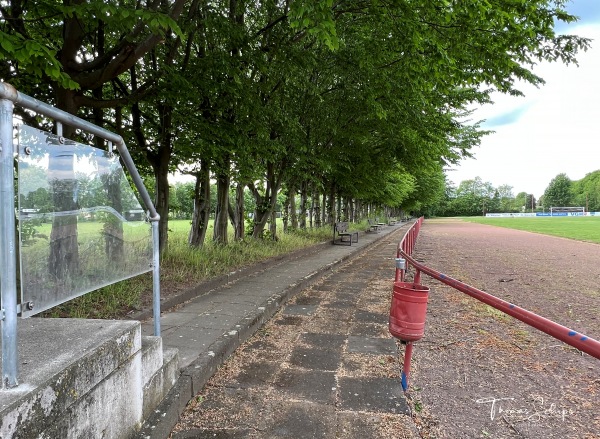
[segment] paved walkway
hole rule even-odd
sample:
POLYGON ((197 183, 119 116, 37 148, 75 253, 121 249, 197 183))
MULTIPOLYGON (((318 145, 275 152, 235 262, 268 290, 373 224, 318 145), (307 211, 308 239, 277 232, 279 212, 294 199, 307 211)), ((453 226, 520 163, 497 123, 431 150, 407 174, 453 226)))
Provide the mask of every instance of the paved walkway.
MULTIPOLYGON (((318 251, 292 258, 286 258, 268 269, 246 276, 235 282, 226 284, 163 313, 161 320, 163 343, 164 348, 176 347, 179 351, 181 376, 175 387, 156 412, 155 416, 146 423, 138 438, 166 438, 190 399, 200 392, 206 382, 229 356, 275 314, 288 299, 323 277, 343 261, 354 260, 379 243, 386 242, 384 254, 378 255, 376 265, 368 265, 352 272, 334 274, 330 293, 340 296, 330 297, 325 305, 319 301, 290 304, 283 311, 293 320, 295 316, 311 316, 320 305, 329 306, 329 311, 345 313, 345 321, 350 322, 349 318, 367 319, 375 317, 363 309, 361 315, 358 303, 361 298, 360 290, 366 287, 370 278, 368 272, 385 266, 390 282, 393 275, 395 246, 406 229, 406 223, 385 227, 378 233, 361 233, 358 242, 351 245, 323 245, 318 247, 318 251)), ((327 347, 334 357, 322 360, 331 366, 316 365, 314 371, 334 373, 342 344, 348 344, 350 350, 357 349, 366 342, 363 334, 349 340, 336 334, 340 327, 347 329, 347 325, 334 325, 335 330, 328 336, 307 336, 305 349, 327 347)), ((406 412, 407 408, 401 394, 386 395, 384 399, 392 411, 406 412)), ((386 342, 378 342, 374 349, 379 349, 390 355, 393 339, 386 342)), ((374 381, 369 385, 380 390, 389 389, 391 383, 374 381)), ((152 321, 147 321, 142 326, 143 334, 152 335, 152 321)), ((302 353, 296 353, 298 366, 302 367, 302 353)), ((314 329, 314 333, 327 334, 327 328, 314 329)))

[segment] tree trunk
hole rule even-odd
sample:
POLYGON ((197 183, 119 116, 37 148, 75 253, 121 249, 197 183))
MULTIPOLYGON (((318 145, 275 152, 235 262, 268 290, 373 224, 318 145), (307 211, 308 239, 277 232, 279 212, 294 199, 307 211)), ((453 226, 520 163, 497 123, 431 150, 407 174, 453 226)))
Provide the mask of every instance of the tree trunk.
POLYGON ((172 135, 171 126, 172 107, 163 107, 158 111, 162 114, 161 127, 161 139, 156 153, 152 162, 156 184, 155 193, 155 208, 160 216, 159 227, 159 247, 161 252, 166 251, 168 246, 168 231, 169 209, 169 185, 168 176, 172 150, 171 139, 172 135))
POLYGON ((327 224, 327 210, 326 205, 327 196, 325 192, 322 194, 321 213, 321 222, 320 226, 323 226, 327 224))
MULTIPOLYGON (((155 198, 154 203, 156 210, 160 217, 159 226, 159 247, 161 252, 166 250, 168 243, 169 189, 168 175, 169 171, 169 165, 172 154, 172 107, 164 104, 158 106, 158 112, 160 117, 159 138, 157 150, 153 151, 149 149, 145 134, 142 128, 142 114, 139 106, 137 103, 132 106, 132 125, 138 149, 144 153, 148 162, 152 168, 155 179, 155 198)), ((137 88, 135 69, 131 69, 133 89, 137 88)))
POLYGON ((300 229, 305 230, 307 225, 306 222, 307 213, 308 195, 308 184, 306 180, 301 183, 300 200, 300 212, 299 225, 300 229))
POLYGON ((159 228, 159 247, 161 252, 166 251, 168 244, 168 239, 169 193, 168 170, 168 166, 158 165, 155 171, 156 189, 155 204, 156 212, 160 215, 159 228))
POLYGON ((327 214, 328 216, 327 220, 327 224, 332 226, 336 219, 335 206, 335 184, 331 183, 327 206, 328 210, 327 214))
MULTIPOLYGON (((119 264, 123 262, 124 251, 123 244, 123 222, 114 217, 109 217, 103 227, 103 232, 105 239, 105 252, 109 261, 112 263, 119 264)), ((109 205, 121 214, 123 214, 121 192, 121 174, 120 169, 116 172, 104 176, 103 181, 108 197, 109 205)))
POLYGON ((352 221, 351 206, 351 199, 347 197, 340 197, 341 201, 341 203, 343 206, 341 216, 343 221, 352 221))
POLYGON ((322 224, 321 219, 321 200, 320 195, 316 189, 313 193, 314 216, 315 222, 315 226, 316 228, 320 228, 322 224))
MULTIPOLYGON (((115 218, 112 218, 103 225, 103 232, 105 239, 105 252, 108 260, 117 264, 122 263, 124 252, 123 227, 123 223, 115 218)), ((116 173, 104 176, 103 182, 109 201, 109 205, 121 214, 123 213, 120 183, 120 171, 116 173)), ((98 55, 104 55, 104 27, 101 21, 98 28, 98 55)), ((104 112, 102 108, 93 108, 94 125, 104 127, 104 112)), ((103 99, 103 90, 101 86, 91 91, 94 98, 99 101, 103 99)), ((97 149, 105 149, 104 139, 95 135, 93 140, 97 149)))
POLYGON ((287 195, 288 196, 286 196, 282 210, 283 232, 286 233, 288 232, 288 226, 290 211, 290 202, 289 191, 287 195))
POLYGON ((314 226, 314 222, 315 204, 315 200, 314 196, 310 196, 311 202, 309 210, 309 227, 312 229, 314 226))
POLYGON ((214 226, 213 241, 222 244, 228 244, 228 221, 230 174, 230 159, 227 155, 223 160, 216 176, 217 184, 217 202, 214 226))
MULTIPOLYGON (((61 216, 54 216, 50 236, 50 251, 48 259, 49 274, 60 280, 67 279, 78 274, 79 268, 79 256, 77 218, 76 214, 61 216)), ((50 155, 48 166, 48 179, 52 188, 54 212, 70 212, 78 209, 75 193, 76 184, 73 157, 58 153, 50 155)), ((58 88, 57 93, 57 107, 72 114, 76 114, 78 109, 75 103, 75 92, 58 88)), ((73 127, 63 126, 63 134, 64 138, 72 138, 74 131, 73 127)), ((55 147, 60 149, 60 144, 55 147)))
POLYGON ((291 223, 291 227, 294 231, 298 229, 298 220, 296 200, 296 189, 294 185, 290 185, 289 193, 290 215, 291 223))
MULTIPOLYGON (((49 274, 58 280, 65 280, 78 275, 79 269, 79 257, 77 215, 73 214, 54 216, 50 236, 50 250, 48 262, 49 274)), ((75 193, 76 183, 74 172, 73 156, 65 154, 52 154, 49 159, 48 174, 53 196, 54 212, 72 212, 78 209, 75 193)))
POLYGON ((318 227, 319 219, 319 210, 318 206, 319 202, 319 196, 315 194, 315 189, 313 185, 313 191, 310 197, 310 228, 318 227))
POLYGON ((280 240, 279 239, 277 235, 277 230, 276 211, 274 207, 272 210, 271 208, 271 219, 269 228, 271 239, 271 240, 276 241, 280 240))
POLYGON ((210 173, 207 161, 201 160, 201 168, 200 172, 196 174, 196 178, 194 200, 194 210, 190 232, 188 239, 189 246, 199 248, 203 246, 208 228, 210 212, 210 173))
POLYGON ((256 239, 261 238, 263 234, 264 228, 273 211, 274 211, 277 199, 277 195, 281 182, 281 178, 276 178, 275 173, 275 166, 272 162, 267 165, 267 175, 265 193, 263 197, 252 183, 248 185, 254 196, 256 203, 256 207, 254 215, 254 224, 252 237, 256 239))
POLYGON ((236 184, 235 208, 230 206, 230 215, 234 229, 234 239, 239 241, 244 239, 244 185, 240 183, 236 184))
POLYGON ((361 204, 360 200, 356 200, 355 203, 355 210, 354 221, 356 222, 360 222, 362 219, 362 202, 361 204))

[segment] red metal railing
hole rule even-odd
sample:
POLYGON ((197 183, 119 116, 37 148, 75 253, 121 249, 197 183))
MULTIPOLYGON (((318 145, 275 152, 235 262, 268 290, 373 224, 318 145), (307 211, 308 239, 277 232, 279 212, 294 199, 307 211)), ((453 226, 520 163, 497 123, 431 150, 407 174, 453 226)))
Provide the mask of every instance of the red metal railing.
MULTIPOLYGON (((407 232, 398 245, 395 281, 403 281, 407 264, 415 268, 413 283, 420 283, 421 272, 470 296, 523 322, 600 360, 600 342, 585 335, 496 297, 430 268, 412 258, 412 252, 424 218, 419 218, 407 232)), ((402 380, 403 390, 407 390, 408 375, 410 370, 410 357, 412 353, 412 343, 408 341, 405 356, 402 380)))
MULTIPOLYGON (((413 252, 421 226, 423 222, 424 218, 420 216, 407 231, 401 240, 398 245, 396 261, 397 259, 395 281, 404 281, 405 265, 402 264, 401 252, 410 256, 413 252)), ((420 278, 420 272, 418 278, 415 274, 414 282, 419 284, 420 278)))

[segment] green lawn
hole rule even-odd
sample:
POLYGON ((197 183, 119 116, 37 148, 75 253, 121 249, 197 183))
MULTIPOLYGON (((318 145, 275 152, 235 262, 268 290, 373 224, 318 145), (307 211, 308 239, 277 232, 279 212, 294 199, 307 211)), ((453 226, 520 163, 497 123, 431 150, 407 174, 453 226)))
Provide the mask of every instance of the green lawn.
POLYGON ((466 221, 502 227, 527 231, 589 242, 600 243, 600 217, 525 217, 503 218, 479 217, 462 218, 466 221))
MULTIPOLYGON (((334 232, 330 226, 304 230, 299 230, 283 233, 282 221, 278 220, 278 240, 274 241, 270 239, 258 240, 248 238, 243 241, 234 241, 232 227, 229 228, 229 245, 216 244, 212 242, 213 225, 211 221, 204 246, 200 249, 192 248, 186 243, 190 227, 190 220, 169 220, 169 248, 161 254, 161 288, 183 289, 198 284, 207 279, 238 269, 242 267, 321 242, 331 240, 334 232)), ((147 273, 143 275, 109 285, 44 312, 46 316, 57 317, 94 318, 119 318, 134 310, 140 309, 151 299, 152 289, 152 276, 147 273)), ((88 233, 96 235, 102 227, 97 224, 83 222, 77 225, 81 239, 88 233)), ((40 247, 40 251, 48 251, 48 239, 38 239, 33 245, 40 247)), ((38 233, 43 232, 49 236, 51 224, 45 224, 37 228, 38 233)), ((367 226, 365 222, 351 225, 353 230, 365 230, 367 226)), ((101 236, 99 242, 104 243, 101 236)), ((101 244, 100 251, 105 248, 101 244)))

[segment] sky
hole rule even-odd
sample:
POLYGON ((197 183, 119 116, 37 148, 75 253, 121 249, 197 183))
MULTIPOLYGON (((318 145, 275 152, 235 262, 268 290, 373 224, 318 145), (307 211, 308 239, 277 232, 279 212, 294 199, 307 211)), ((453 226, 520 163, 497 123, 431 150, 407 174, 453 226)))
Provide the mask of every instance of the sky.
POLYGON ((574 0, 567 6, 567 10, 580 18, 578 22, 567 25, 561 24, 556 28, 557 32, 577 35, 592 39, 591 48, 577 56, 579 66, 556 63, 543 63, 532 70, 547 82, 538 88, 525 85, 519 88, 525 93, 524 98, 494 94, 491 100, 495 102, 476 109, 470 119, 487 121, 481 127, 495 132, 483 138, 480 146, 472 148, 473 158, 464 160, 447 171, 448 179, 457 185, 462 181, 478 177, 496 187, 506 184, 513 187, 513 195, 523 192, 532 193, 537 199, 541 196, 552 179, 563 172, 572 180, 579 180, 589 173, 600 169, 600 0, 574 0))

